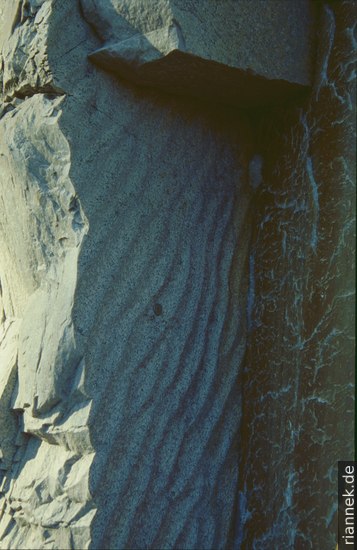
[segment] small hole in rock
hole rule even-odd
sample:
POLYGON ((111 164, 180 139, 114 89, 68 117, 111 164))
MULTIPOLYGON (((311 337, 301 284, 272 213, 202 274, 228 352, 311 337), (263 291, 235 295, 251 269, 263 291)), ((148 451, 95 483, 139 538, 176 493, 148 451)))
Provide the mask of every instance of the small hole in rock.
POLYGON ((160 303, 156 303, 153 308, 155 315, 158 316, 162 315, 163 311, 163 308, 161 304, 160 303))

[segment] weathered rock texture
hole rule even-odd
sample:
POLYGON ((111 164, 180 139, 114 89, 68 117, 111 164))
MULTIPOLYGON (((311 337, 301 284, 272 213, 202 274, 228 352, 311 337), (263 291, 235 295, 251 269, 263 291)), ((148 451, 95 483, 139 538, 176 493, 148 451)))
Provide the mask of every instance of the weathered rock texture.
POLYGON ((353 383, 354 379, 354 341, 355 235, 355 115, 356 9, 352 2, 333 2, 323 5, 320 15, 316 72, 311 95, 304 105, 263 114, 258 123, 259 149, 266 160, 263 185, 259 192, 250 257, 251 277, 255 298, 245 372, 243 406, 240 492, 239 543, 245 548, 335 548, 337 533, 336 464, 345 457, 353 457, 354 419, 353 383))
POLYGON ((104 44, 90 55, 90 59, 102 67, 141 85, 162 89, 176 94, 192 96, 217 103, 222 102, 240 107, 277 101, 297 93, 301 87, 311 84, 314 9, 309 0, 291 0, 277 4, 275 0, 264 0, 264 2, 227 0, 219 3, 207 1, 179 0, 133 1, 81 0, 84 17, 91 25, 104 44), (259 5, 259 14, 254 12, 259 5))
POLYGON ((350 2, 312 4, 307 1, 148 1, 0 0, 1 83, 0 151, 0 548, 106 549, 329 548, 336 544, 336 460, 352 458, 352 357, 351 307, 353 259, 353 89, 354 5, 350 2))

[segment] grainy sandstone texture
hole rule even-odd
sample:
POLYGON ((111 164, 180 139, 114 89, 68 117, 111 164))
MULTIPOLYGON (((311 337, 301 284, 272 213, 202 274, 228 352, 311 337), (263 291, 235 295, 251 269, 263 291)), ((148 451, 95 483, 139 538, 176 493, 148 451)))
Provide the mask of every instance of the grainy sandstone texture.
POLYGON ((0 549, 205 549, 332 548, 336 540, 336 460, 352 457, 352 340, 354 152, 354 86, 355 10, 353 2, 264 1, 116 0, 0 0, 1 94, 0 117, 0 549))

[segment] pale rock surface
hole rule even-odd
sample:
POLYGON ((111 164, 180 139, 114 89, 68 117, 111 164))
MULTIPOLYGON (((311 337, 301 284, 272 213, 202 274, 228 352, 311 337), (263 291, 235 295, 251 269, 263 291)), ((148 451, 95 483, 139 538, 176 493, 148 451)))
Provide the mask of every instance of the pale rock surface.
POLYGON ((69 176, 70 164, 70 148, 58 125, 63 99, 53 85, 47 58, 48 21, 51 15, 51 1, 25 3, 2 3, 2 114, 0 122, 1 255, 0 276, 2 291, 1 386, 0 403, 1 411, 2 495, 1 548, 38 548, 87 547, 90 540, 89 528, 93 510, 88 489, 88 472, 94 455, 87 426, 91 402, 83 390, 84 361, 75 340, 71 313, 76 282, 78 254, 87 226, 69 176), (44 95, 43 91, 50 91, 55 95, 44 95))
POLYGON ((18 334, 20 322, 15 319, 11 321, 3 321, 1 325, 0 346, 0 363, 1 367, 0 374, 0 431, 1 435, 0 454, 1 465, 6 469, 11 466, 11 462, 16 448, 14 444, 13 436, 17 429, 17 423, 11 411, 11 401, 16 382, 18 339, 18 334))
POLYGON ((53 86, 51 72, 48 62, 47 53, 47 40, 48 22, 51 12, 51 2, 47 0, 32 0, 28 1, 16 0, 11 2, 3 0, 1 9, 3 22, 0 43, 2 43, 1 51, 2 63, 2 88, 3 98, 6 102, 14 97, 24 97, 38 91, 55 91, 53 86))

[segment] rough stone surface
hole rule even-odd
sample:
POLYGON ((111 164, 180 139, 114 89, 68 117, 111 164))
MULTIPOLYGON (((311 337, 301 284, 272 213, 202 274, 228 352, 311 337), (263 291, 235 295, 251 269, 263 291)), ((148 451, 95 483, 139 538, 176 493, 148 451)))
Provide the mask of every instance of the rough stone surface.
POLYGON ((245 372, 242 428, 242 443, 238 548, 334 548, 337 540, 337 460, 353 460, 354 416, 354 321, 355 257, 355 153, 356 133, 355 118, 356 8, 352 2, 332 2, 324 5, 319 25, 320 32, 316 73, 311 97, 303 106, 267 113, 260 119, 257 130, 260 154, 266 159, 263 177, 264 183, 259 190, 250 259, 252 292, 255 296, 245 372))
POLYGON ((84 16, 104 43, 90 55, 91 60, 100 66, 136 83, 174 93, 239 106, 266 102, 279 101, 311 84, 314 37, 314 7, 308 0, 290 0, 286 2, 246 0, 227 0, 220 2, 181 0, 137 0, 115 1, 108 4, 107 0, 80 0, 84 16))
POLYGON ((317 26, 321 30, 314 72, 314 27, 317 8, 304 1, 233 2, 57 0, 0 0, 1 94, 0 137, 0 549, 106 549, 331 548, 336 540, 336 461, 352 454, 352 415, 351 326, 353 201, 353 3, 322 3, 317 26))

